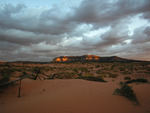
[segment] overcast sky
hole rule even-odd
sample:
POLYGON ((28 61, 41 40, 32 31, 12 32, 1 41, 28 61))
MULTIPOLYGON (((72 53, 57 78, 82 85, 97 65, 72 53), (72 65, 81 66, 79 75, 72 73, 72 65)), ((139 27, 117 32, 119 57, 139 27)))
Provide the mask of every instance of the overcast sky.
POLYGON ((101 56, 117 56, 130 59, 149 60, 150 62, 150 0, 0 0, 0 61, 51 61, 54 57, 71 55, 75 56, 80 55, 91 54, 101 56))

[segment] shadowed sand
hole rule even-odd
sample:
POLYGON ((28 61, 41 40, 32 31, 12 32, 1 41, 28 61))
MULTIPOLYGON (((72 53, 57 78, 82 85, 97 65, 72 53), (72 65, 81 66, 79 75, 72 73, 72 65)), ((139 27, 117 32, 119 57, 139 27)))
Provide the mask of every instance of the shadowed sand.
POLYGON ((114 83, 112 80, 107 80, 110 82, 105 83, 88 81, 84 80, 70 79, 66 79, 60 80, 62 79, 50 80, 36 80, 36 81, 28 79, 25 79, 22 81, 21 98, 17 98, 18 90, 18 85, 16 86, 10 87, 2 94, 0 94, 0 113, 150 113, 150 84, 143 84, 137 85, 133 84, 133 88, 141 105, 142 106, 137 106, 133 105, 133 103, 124 97, 116 95, 113 95, 113 91, 120 86, 116 84, 117 80, 116 79, 114 83))

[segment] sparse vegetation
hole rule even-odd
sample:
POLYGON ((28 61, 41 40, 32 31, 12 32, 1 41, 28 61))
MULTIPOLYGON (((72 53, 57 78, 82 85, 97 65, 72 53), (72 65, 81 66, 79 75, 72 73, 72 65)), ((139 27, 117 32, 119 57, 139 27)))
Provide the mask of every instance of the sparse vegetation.
POLYGON ((102 74, 102 73, 101 69, 100 69, 95 72, 98 74, 102 74))
POLYGON ((93 76, 79 76, 81 77, 77 77, 77 79, 82 79, 91 81, 102 82, 107 82, 100 76, 95 77, 93 76))
POLYGON ((123 78, 125 79, 123 80, 131 80, 131 77, 127 76, 123 78))
POLYGON ((9 81, 9 76, 7 75, 3 76, 0 78, 0 84, 4 83, 9 81))
POLYGON ((99 64, 95 66, 95 68, 99 68, 101 66, 99 64))
POLYGON ((78 69, 76 68, 75 68, 72 70, 76 73, 78 73, 78 69))
POLYGON ((146 74, 150 74, 150 71, 145 71, 146 74))
POLYGON ((93 76, 95 74, 93 73, 88 73, 84 76, 93 76))
POLYGON ((121 82, 120 85, 122 87, 115 89, 114 93, 115 95, 119 95, 123 96, 127 98, 131 101, 135 103, 136 105, 140 105, 136 97, 136 95, 133 90, 132 87, 123 82, 121 82))
POLYGON ((110 73, 108 77, 115 78, 119 75, 118 74, 114 74, 110 73))
MULTIPOLYGON (((83 76, 92 76, 97 75, 103 77, 117 78, 120 74, 130 75, 128 74, 137 74, 141 73, 146 75, 147 77, 150 72, 150 63, 134 62, 127 62, 123 63, 117 62, 110 63, 112 62, 106 63, 108 62, 100 62, 102 63, 96 62, 68 62, 66 63, 52 63, 47 65, 40 63, 24 63, 17 65, 19 64, 8 63, 1 65, 0 70, 0 77, 3 81, 3 76, 8 77, 16 77, 16 78, 24 76, 27 74, 32 73, 36 70, 34 69, 40 69, 41 72, 47 75, 48 76, 43 77, 43 79, 47 78, 48 79, 52 79, 54 78, 49 75, 53 75, 56 74, 55 78, 62 79, 72 79, 83 76)), ((128 80, 127 83, 137 82, 141 81, 139 80, 131 80, 131 78, 127 77, 125 77, 124 80, 128 80)), ((32 79, 34 77, 28 77, 32 79)), ((145 80, 141 80, 144 83, 145 80)))
POLYGON ((136 82, 137 83, 147 83, 149 81, 147 79, 141 78, 136 78, 138 79, 133 79, 129 81, 126 81, 127 84, 136 82))
POLYGON ((123 71, 125 72, 121 72, 124 74, 133 74, 129 71, 123 71))

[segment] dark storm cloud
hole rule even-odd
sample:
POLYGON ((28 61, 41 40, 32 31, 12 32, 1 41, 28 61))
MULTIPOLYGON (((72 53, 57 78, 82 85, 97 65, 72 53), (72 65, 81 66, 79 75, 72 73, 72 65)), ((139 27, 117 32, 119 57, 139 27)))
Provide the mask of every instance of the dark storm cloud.
POLYGON ((135 29, 134 34, 132 37, 133 41, 131 42, 134 44, 142 44, 150 42, 150 27, 146 27, 146 29, 144 25, 143 27, 142 27, 135 29))
POLYGON ((0 5, 0 51, 1 53, 0 60, 5 60, 9 61, 16 60, 38 60, 45 61, 52 57, 67 55, 97 54, 114 55, 128 56, 129 53, 136 53, 140 52, 149 51, 150 33, 150 27, 142 27, 135 29, 133 36, 129 36, 128 32, 129 32, 127 25, 131 23, 130 19, 136 15, 141 14, 141 18, 150 21, 150 0, 113 0, 83 0, 78 7, 76 6, 65 12, 61 7, 54 5, 50 8, 30 8, 22 4, 15 5, 9 4, 0 5), (105 27, 109 27, 111 28, 101 35, 92 36, 94 37, 85 36, 85 34, 91 31, 100 29, 105 27), (131 44, 126 43, 127 40, 131 40, 131 44), (141 47, 139 50, 139 44, 145 44, 140 46, 141 47), (132 48, 129 52, 129 47, 132 48))
MULTIPOLYGON (((23 5, 19 4, 16 6, 14 6, 10 4, 6 4, 3 8, 1 5, 0 18, 0 24, 2 28, 13 29, 15 29, 19 30, 32 32, 37 33, 50 34, 54 35, 58 35, 69 32, 76 26, 75 22, 67 21, 66 20, 65 14, 61 16, 60 14, 63 14, 63 12, 60 12, 62 11, 57 8, 59 7, 54 7, 51 9, 41 11, 41 13, 36 14, 32 14, 31 16, 30 12, 28 12, 28 8, 23 5), (28 13, 29 14, 28 15, 25 14, 28 13)), ((36 11, 34 12, 37 13, 38 11, 37 9, 37 12, 36 11)))
MULTIPOLYGON (((150 11, 150 1, 148 0, 136 1, 138 0, 119 0, 115 2, 111 2, 103 0, 84 0, 77 9, 76 7, 74 13, 74 14, 71 19, 80 23, 90 23, 96 26, 96 28, 98 23, 99 27, 109 25, 116 25, 121 19, 129 17, 139 13, 143 13, 144 14, 150 11)), ((147 17, 145 14, 145 18, 147 17)))
MULTIPOLYGON (((76 24, 85 23, 92 24, 96 27, 98 23, 98 27, 115 24, 120 21, 120 19, 139 13, 146 13, 150 10, 149 5, 150 7, 150 3, 149 0, 140 1, 134 0, 129 0, 123 1, 123 0, 115 2, 110 2, 102 0, 101 1, 97 0, 92 1, 90 0, 84 0, 80 5, 79 7, 75 8, 74 9, 74 13, 70 12, 65 14, 60 10, 62 9, 55 6, 50 9, 42 11, 41 14, 37 15, 28 15, 25 17, 24 15, 27 9, 26 5, 20 4, 16 5, 18 6, 14 6, 10 4, 6 4, 5 6, 1 8, 0 14, 1 18, 0 19, 0 23, 1 27, 8 28, 18 29, 20 30, 34 32, 39 33, 52 34, 57 35, 70 32, 78 25, 76 24)), ((145 18, 147 17, 146 15, 145 18)))
POLYGON ((150 26, 148 27, 146 27, 144 31, 143 31, 146 35, 150 37, 150 26))
POLYGON ((40 25, 42 29, 37 29, 38 32, 48 33, 50 34, 57 35, 65 33, 68 33, 72 31, 77 26, 75 22, 71 21, 68 21, 65 19, 69 17, 65 17, 68 15, 61 15, 63 16, 59 15, 64 12, 58 11, 54 11, 57 9, 51 9, 49 10, 43 11, 41 15, 40 16, 39 21, 39 25, 40 25))
POLYGON ((143 16, 144 18, 149 20, 150 22, 150 12, 147 12, 143 14, 143 16))
POLYGON ((63 35, 59 35, 43 34, 38 34, 31 32, 22 31, 13 29, 0 29, 0 41, 11 42, 9 43, 14 43, 22 45, 26 45, 27 47, 27 45, 36 44, 41 42, 45 42, 51 44, 57 43, 58 42, 62 40, 63 35))

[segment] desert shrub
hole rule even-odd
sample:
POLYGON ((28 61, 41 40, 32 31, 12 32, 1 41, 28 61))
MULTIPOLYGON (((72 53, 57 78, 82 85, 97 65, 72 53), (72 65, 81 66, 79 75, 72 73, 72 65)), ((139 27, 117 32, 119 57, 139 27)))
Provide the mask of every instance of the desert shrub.
POLYGON ((149 81, 147 79, 141 78, 136 78, 138 79, 133 79, 129 81, 126 81, 127 84, 136 82, 141 83, 147 83, 149 81))
POLYGON ((100 69, 95 72, 98 74, 102 74, 102 73, 101 69, 100 69))
POLYGON ((66 74, 72 78, 76 75, 74 72, 69 73, 69 72, 66 74))
POLYGON ((110 70, 113 70, 116 66, 117 65, 112 65, 110 70))
POLYGON ((2 76, 5 75, 9 75, 7 76, 13 75, 11 74, 15 72, 15 70, 14 69, 4 68, 5 69, 0 69, 0 75, 2 76))
POLYGON ((48 76, 47 79, 55 79, 57 75, 58 74, 52 74, 48 76))
POLYGON ((25 75, 28 73, 24 72, 22 73, 25 75))
POLYGON ((63 79, 63 76, 60 74, 56 74, 56 76, 55 77, 59 79, 63 79))
POLYGON ((93 69, 93 67, 90 67, 90 69, 93 69))
POLYGON ((46 66, 44 66, 39 69, 42 71, 46 71, 46 72, 50 70, 53 70, 53 68, 46 66))
POLYGON ((21 75, 18 77, 23 77, 27 75, 27 74, 24 70, 21 75))
POLYGON ((146 74, 150 74, 150 71, 145 71, 146 74))
POLYGON ((119 75, 117 74, 115 74, 109 73, 109 76, 107 77, 115 78, 119 75))
MULTIPOLYGON (((28 78, 33 80, 37 80, 35 78, 35 76, 30 76, 28 78)), ((23 77, 23 76, 22 75, 22 77, 23 77)))
POLYGON ((86 73, 91 72, 85 67, 81 67, 78 69, 82 71, 80 72, 85 72, 86 73))
POLYGON ((123 96, 127 98, 131 101, 137 103, 135 104, 139 105, 139 103, 136 97, 136 95, 133 90, 131 86, 130 86, 125 83, 121 82, 120 85, 122 87, 115 89, 114 94, 123 96))
MULTIPOLYGON (((75 73, 74 72, 68 73, 70 72, 63 72, 59 73, 55 73, 52 78, 55 78, 53 77, 60 79, 71 79, 75 78, 74 75, 75 77, 75 73)), ((49 78, 51 78, 50 76, 49 78)))
POLYGON ((128 69, 132 72, 133 72, 133 66, 128 69))
POLYGON ((150 71, 150 67, 147 67, 146 70, 149 71, 150 71))
POLYGON ((125 72, 121 72, 124 74, 133 74, 129 71, 123 71, 125 72))
POLYGON ((99 68, 101 66, 99 64, 95 66, 95 68, 99 68))
POLYGON ((53 79, 55 78, 53 77, 47 77, 48 80, 53 79))
POLYGON ((17 70, 8 68, 2 68, 4 69, 0 69, 0 84, 4 83, 9 81, 10 76, 13 76, 13 73, 17 70))
POLYGON ((61 77, 64 79, 72 79, 72 76, 71 76, 67 74, 66 74, 61 77))
POLYGON ((146 73, 143 71, 137 71, 137 73, 146 73))
POLYGON ((5 75, 1 77, 0 80, 0 84, 4 83, 9 81, 9 75, 5 75))
POLYGON ((82 76, 82 72, 81 72, 76 75, 81 76, 82 76))
POLYGON ((85 77, 86 76, 93 76, 95 74, 93 73, 86 73, 85 77))
POLYGON ((121 71, 125 71, 125 68, 123 67, 119 67, 120 72, 121 71))
POLYGON ((21 72, 21 69, 17 69, 18 72, 21 72))
POLYGON ((72 70, 76 73, 78 73, 78 69, 76 68, 75 68, 72 70))
POLYGON ((107 75, 105 74, 100 75, 103 77, 107 77, 107 75))
POLYGON ((82 79, 92 81, 103 82, 107 82, 100 76, 95 77, 93 76, 79 76, 81 77, 77 77, 77 79, 82 79))
POLYGON ((123 80, 131 80, 131 77, 127 76, 123 78, 125 79, 123 80))
POLYGON ((104 68, 100 70, 103 70, 107 71, 111 70, 107 67, 104 68))
POLYGON ((147 83, 149 81, 146 79, 142 78, 138 78, 137 77, 136 82, 147 83))

